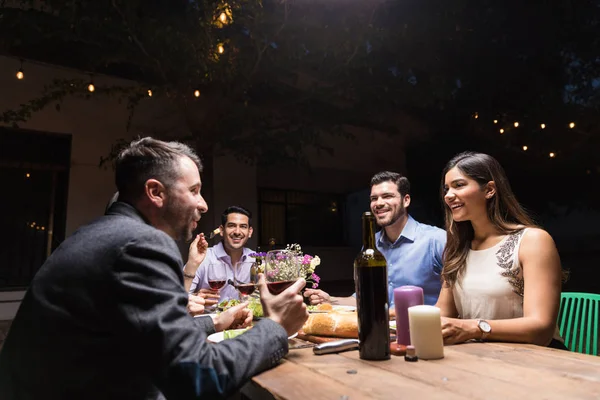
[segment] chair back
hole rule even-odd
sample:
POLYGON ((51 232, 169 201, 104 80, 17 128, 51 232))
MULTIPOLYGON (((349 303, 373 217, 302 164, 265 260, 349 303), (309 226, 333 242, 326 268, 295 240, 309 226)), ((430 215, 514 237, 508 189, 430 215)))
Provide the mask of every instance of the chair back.
POLYGON ((568 349, 574 352, 596 355, 598 355, 598 343, 599 339, 598 334, 600 322, 599 323, 600 308, 600 294, 572 292, 562 292, 558 320, 560 333, 563 338, 568 349))

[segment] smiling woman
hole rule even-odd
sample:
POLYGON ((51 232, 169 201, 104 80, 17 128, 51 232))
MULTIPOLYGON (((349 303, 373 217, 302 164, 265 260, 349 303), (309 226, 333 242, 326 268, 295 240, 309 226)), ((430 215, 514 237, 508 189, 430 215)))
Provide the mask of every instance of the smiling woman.
POLYGON ((442 193, 445 204, 446 226, 448 237, 444 253, 443 286, 437 305, 441 309, 443 334, 446 345, 474 339, 521 342, 565 348, 556 325, 561 289, 561 269, 559 256, 553 241, 549 234, 536 226, 516 200, 503 169, 494 158, 486 154, 466 152, 455 156, 447 165, 443 173, 442 193))

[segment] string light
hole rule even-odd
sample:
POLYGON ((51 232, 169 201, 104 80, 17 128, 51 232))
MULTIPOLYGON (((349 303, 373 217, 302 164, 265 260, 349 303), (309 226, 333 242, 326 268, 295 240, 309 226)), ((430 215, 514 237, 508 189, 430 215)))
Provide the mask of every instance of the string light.
POLYGON ((575 123, 573 122, 572 121, 569 125, 569 128, 573 129, 575 127, 575 123))
POLYGON ((500 134, 503 134, 504 133, 504 129, 502 128, 499 130, 500 134))
POLYGON ((517 128, 519 127, 519 122, 514 122, 514 127, 517 128))
POLYGON ((495 119, 494 121, 493 119, 493 123, 496 124, 498 123, 498 120, 495 119))
POLYGON ((224 47, 223 45, 219 45, 218 48, 218 52, 219 54, 223 54, 224 52, 224 47))
POLYGON ((545 129, 546 127, 547 126, 543 123, 540 125, 541 129, 545 129))
POLYGON ((522 147, 523 151, 527 151, 528 150, 528 146, 525 145, 522 147))
POLYGON ((30 176, 30 173, 26 173, 25 177, 26 175, 26 178, 30 178, 31 174, 30 176))
POLYGON ((19 81, 20 80, 24 79, 23 64, 23 60, 20 60, 20 67, 18 71, 16 73, 16 77, 19 81))
POLYGON ((200 95, 200 91, 199 90, 195 90, 194 92, 194 96, 197 97, 201 96, 200 95))
POLYGON ((553 152, 550 152, 549 155, 550 158, 553 158, 557 155, 553 152))
POLYGON ((149 97, 152 97, 153 94, 151 88, 150 90, 149 88, 147 92, 149 97))
POLYGON ((224 12, 222 12, 219 18, 220 20, 224 25, 227 21, 227 14, 224 12))

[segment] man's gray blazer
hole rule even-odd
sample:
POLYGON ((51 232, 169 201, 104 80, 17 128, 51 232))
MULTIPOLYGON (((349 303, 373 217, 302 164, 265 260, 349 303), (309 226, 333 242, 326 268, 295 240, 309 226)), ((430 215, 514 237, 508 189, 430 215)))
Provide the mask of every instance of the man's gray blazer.
POLYGON ((188 294, 184 291, 181 255, 173 239, 148 224, 131 205, 118 201, 110 207, 106 215, 75 232, 46 261, 33 280, 18 311, 0 355, 0 399, 68 399, 124 399, 128 400, 165 397, 171 399, 218 398, 229 394, 254 375, 275 365, 288 351, 287 333, 280 325, 268 319, 262 320, 242 336, 216 344, 206 343, 206 337, 215 330, 210 318, 191 318, 186 309, 188 294))

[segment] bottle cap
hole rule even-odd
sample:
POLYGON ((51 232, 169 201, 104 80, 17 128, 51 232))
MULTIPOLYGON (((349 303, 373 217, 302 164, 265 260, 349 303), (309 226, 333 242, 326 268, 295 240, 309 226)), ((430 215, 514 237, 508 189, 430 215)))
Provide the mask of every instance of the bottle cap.
POLYGON ((405 361, 413 362, 418 361, 418 356, 417 358, 415 347, 411 345, 408 345, 406 348, 406 353, 405 358, 404 356, 405 361))

